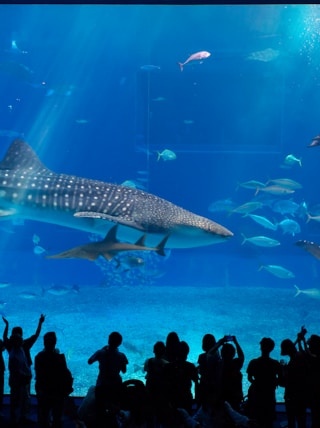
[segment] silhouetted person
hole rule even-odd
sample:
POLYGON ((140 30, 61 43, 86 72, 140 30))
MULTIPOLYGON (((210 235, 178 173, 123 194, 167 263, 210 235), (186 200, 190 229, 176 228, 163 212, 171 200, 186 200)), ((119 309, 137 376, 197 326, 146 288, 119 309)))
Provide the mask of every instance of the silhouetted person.
POLYGON ((167 334, 166 343, 166 348, 164 357, 167 361, 171 362, 175 361, 180 340, 178 334, 175 332, 171 332, 167 334))
POLYGON ((235 336, 225 336, 223 345, 221 349, 221 357, 222 361, 221 368, 221 392, 223 400, 229 402, 234 410, 239 411, 241 403, 243 399, 242 380, 242 375, 241 370, 244 363, 244 354, 235 336), (232 340, 235 346, 228 342, 232 340))
POLYGON ((57 341, 55 332, 49 332, 44 335, 44 349, 35 356, 35 372, 36 378, 35 387, 38 404, 38 422, 40 428, 61 428, 65 398, 73 391, 72 384, 73 379, 66 363, 65 355, 59 353, 55 346, 57 341))
POLYGON ((19 423, 23 424, 27 422, 26 417, 29 401, 29 386, 31 378, 31 370, 26 357, 23 347, 23 338, 18 334, 13 334, 10 338, 9 365, 9 375, 10 397, 10 416, 13 427, 19 423))
POLYGON ((306 409, 307 405, 306 400, 307 389, 306 384, 307 374, 306 357, 304 353, 298 352, 293 342, 289 339, 286 339, 281 342, 281 355, 290 357, 288 364, 282 364, 282 377, 280 385, 285 387, 284 399, 285 398, 286 413, 288 421, 288 428, 295 428, 297 423, 298 428, 306 428, 306 409))
POLYGON ((203 336, 202 343, 202 348, 205 352, 199 355, 198 360, 198 370, 200 377, 199 385, 196 391, 196 399, 198 403, 202 404, 203 397, 206 397, 207 393, 212 393, 215 391, 219 391, 221 386, 221 359, 219 351, 217 350, 214 352, 208 352, 216 345, 216 341, 213 335, 208 333, 203 336))
POLYGON ((3 352, 5 349, 4 342, 0 339, 0 418, 2 415, 3 402, 4 388, 4 383, 5 365, 3 356, 3 352))
POLYGON ((260 342, 261 356, 250 361, 247 369, 248 379, 251 384, 248 391, 248 415, 259 423, 259 426, 267 428, 272 427, 276 414, 276 403, 275 390, 278 385, 281 372, 281 368, 280 364, 277 360, 270 358, 270 354, 275 345, 274 341, 270 338, 264 338, 260 342))
POLYGON ((95 393, 98 426, 103 428, 107 424, 109 428, 117 427, 116 414, 119 409, 119 405, 122 382, 120 372, 126 373, 126 367, 128 363, 127 357, 117 349, 122 344, 122 338, 121 334, 117 332, 114 332, 109 335, 108 345, 94 353, 88 360, 88 364, 91 364, 97 361, 99 362, 99 372, 96 384, 95 393))
MULTIPOLYGON (((32 362, 30 351, 32 347, 35 343, 39 336, 41 332, 42 325, 45 320, 45 315, 41 314, 36 331, 33 335, 26 339, 23 338, 23 329, 19 326, 12 328, 12 335, 19 334, 23 339, 23 347, 29 365, 31 368, 32 362)), ((3 339, 5 347, 9 353, 11 347, 10 343, 10 339, 8 339, 9 322, 6 318, 2 317, 5 324, 5 327, 3 335, 3 339)))
MULTIPOLYGON (((38 338, 40 334, 43 322, 45 321, 45 315, 41 314, 36 331, 33 335, 26 339, 23 338, 23 330, 20 326, 12 327, 12 335, 17 334, 21 336, 23 340, 22 346, 29 366, 31 369, 32 361, 30 351, 33 346, 38 338)), ((5 327, 3 335, 3 339, 5 347, 9 353, 11 349, 10 339, 8 339, 9 323, 6 318, 2 317, 5 324, 5 327)), ((27 421, 27 416, 29 411, 30 399, 30 392, 31 376, 30 378, 28 388, 29 399, 28 400, 28 406, 25 407, 26 414, 24 416, 27 421)))
POLYGON ((192 410, 193 398, 191 390, 193 381, 196 385, 198 382, 198 372, 195 365, 187 360, 189 352, 189 346, 185 341, 181 341, 178 346, 176 360, 170 364, 168 368, 169 382, 169 391, 170 401, 173 407, 185 409, 190 415, 192 410))
POLYGON ((160 341, 155 343, 153 350, 155 356, 146 360, 144 365, 144 369, 146 373, 146 388, 150 398, 152 407, 155 415, 159 415, 165 404, 168 400, 168 366, 169 362, 164 358, 165 352, 165 344, 160 341))
POLYGON ((319 428, 320 426, 320 361, 320 336, 312 334, 308 340, 306 345, 304 337, 303 339, 305 347, 307 354, 307 376, 308 406, 311 410, 311 414, 312 428, 319 428))

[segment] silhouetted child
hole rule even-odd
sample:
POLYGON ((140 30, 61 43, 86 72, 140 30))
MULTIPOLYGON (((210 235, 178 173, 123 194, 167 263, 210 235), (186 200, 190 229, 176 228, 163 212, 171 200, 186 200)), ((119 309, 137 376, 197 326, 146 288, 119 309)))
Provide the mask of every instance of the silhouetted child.
POLYGON ((49 332, 44 335, 44 349, 35 356, 35 370, 36 378, 35 387, 38 404, 38 422, 40 428, 58 428, 62 427, 62 419, 65 399, 73 390, 72 386, 73 380, 66 363, 65 355, 60 353, 55 347, 57 341, 55 332, 49 332))
POLYGON ((97 361, 99 362, 99 372, 96 384, 95 393, 95 399, 96 405, 98 426, 103 428, 107 424, 109 428, 117 427, 116 414, 119 409, 119 405, 122 382, 120 372, 126 373, 126 367, 128 363, 127 357, 117 349, 122 344, 122 338, 121 334, 117 332, 114 332, 109 335, 108 345, 94 353, 88 360, 88 364, 92 364, 97 361))
POLYGON ((147 391, 149 395, 152 407, 155 415, 159 415, 163 407, 168 400, 168 366, 169 362, 164 358, 166 346, 163 342, 160 341, 155 343, 153 350, 155 356, 146 360, 144 365, 144 369, 146 372, 146 385, 147 391))

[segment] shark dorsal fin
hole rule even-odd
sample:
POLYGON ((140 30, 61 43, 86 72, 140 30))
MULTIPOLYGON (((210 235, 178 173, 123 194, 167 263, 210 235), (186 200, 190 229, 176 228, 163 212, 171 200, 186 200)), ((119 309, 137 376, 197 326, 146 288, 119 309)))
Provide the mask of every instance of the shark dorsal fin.
POLYGON ((135 245, 140 246, 145 246, 145 244, 146 234, 142 235, 136 242, 135 245))
POLYGON ((111 242, 116 243, 114 242, 119 242, 116 237, 116 235, 118 226, 117 224, 111 228, 103 240, 103 242, 111 242))
POLYGON ((9 170, 28 169, 34 171, 44 170, 49 171, 40 160, 36 154, 30 146, 26 143, 19 139, 15 139, 9 147, 3 159, 0 163, 0 170, 9 170))

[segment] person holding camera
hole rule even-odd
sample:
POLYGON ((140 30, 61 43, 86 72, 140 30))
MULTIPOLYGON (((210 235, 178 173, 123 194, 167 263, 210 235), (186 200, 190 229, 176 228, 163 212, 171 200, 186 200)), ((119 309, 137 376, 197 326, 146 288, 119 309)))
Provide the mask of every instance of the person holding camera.
POLYGON ((302 327, 300 332, 298 333, 296 342, 295 343, 289 339, 284 339, 281 343, 281 355, 285 356, 289 356, 289 361, 286 365, 284 361, 280 361, 282 368, 282 378, 279 384, 285 388, 284 396, 288 423, 288 428, 295 428, 297 423, 297 428, 305 428, 306 424, 307 394, 308 390, 307 383, 307 353, 301 349, 299 352, 296 348, 296 344, 300 342, 301 337, 305 335, 307 331, 302 327))
POLYGON ((221 360, 220 387, 222 399, 230 404, 234 410, 239 411, 243 400, 242 379, 242 375, 241 370, 243 366, 245 357, 242 349, 237 340, 236 336, 231 335, 227 335, 222 338, 210 349, 209 354, 215 354, 221 346, 221 360))

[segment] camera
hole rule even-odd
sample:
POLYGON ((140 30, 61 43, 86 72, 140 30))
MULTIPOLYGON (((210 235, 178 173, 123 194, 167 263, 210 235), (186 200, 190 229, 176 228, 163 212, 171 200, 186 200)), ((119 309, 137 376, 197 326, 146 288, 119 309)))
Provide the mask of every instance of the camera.
POLYGON ((231 335, 227 335, 223 338, 227 341, 233 341, 233 336, 231 335))
POLYGON ((306 334, 307 332, 307 330, 304 325, 301 327, 300 334, 303 338, 306 334))

